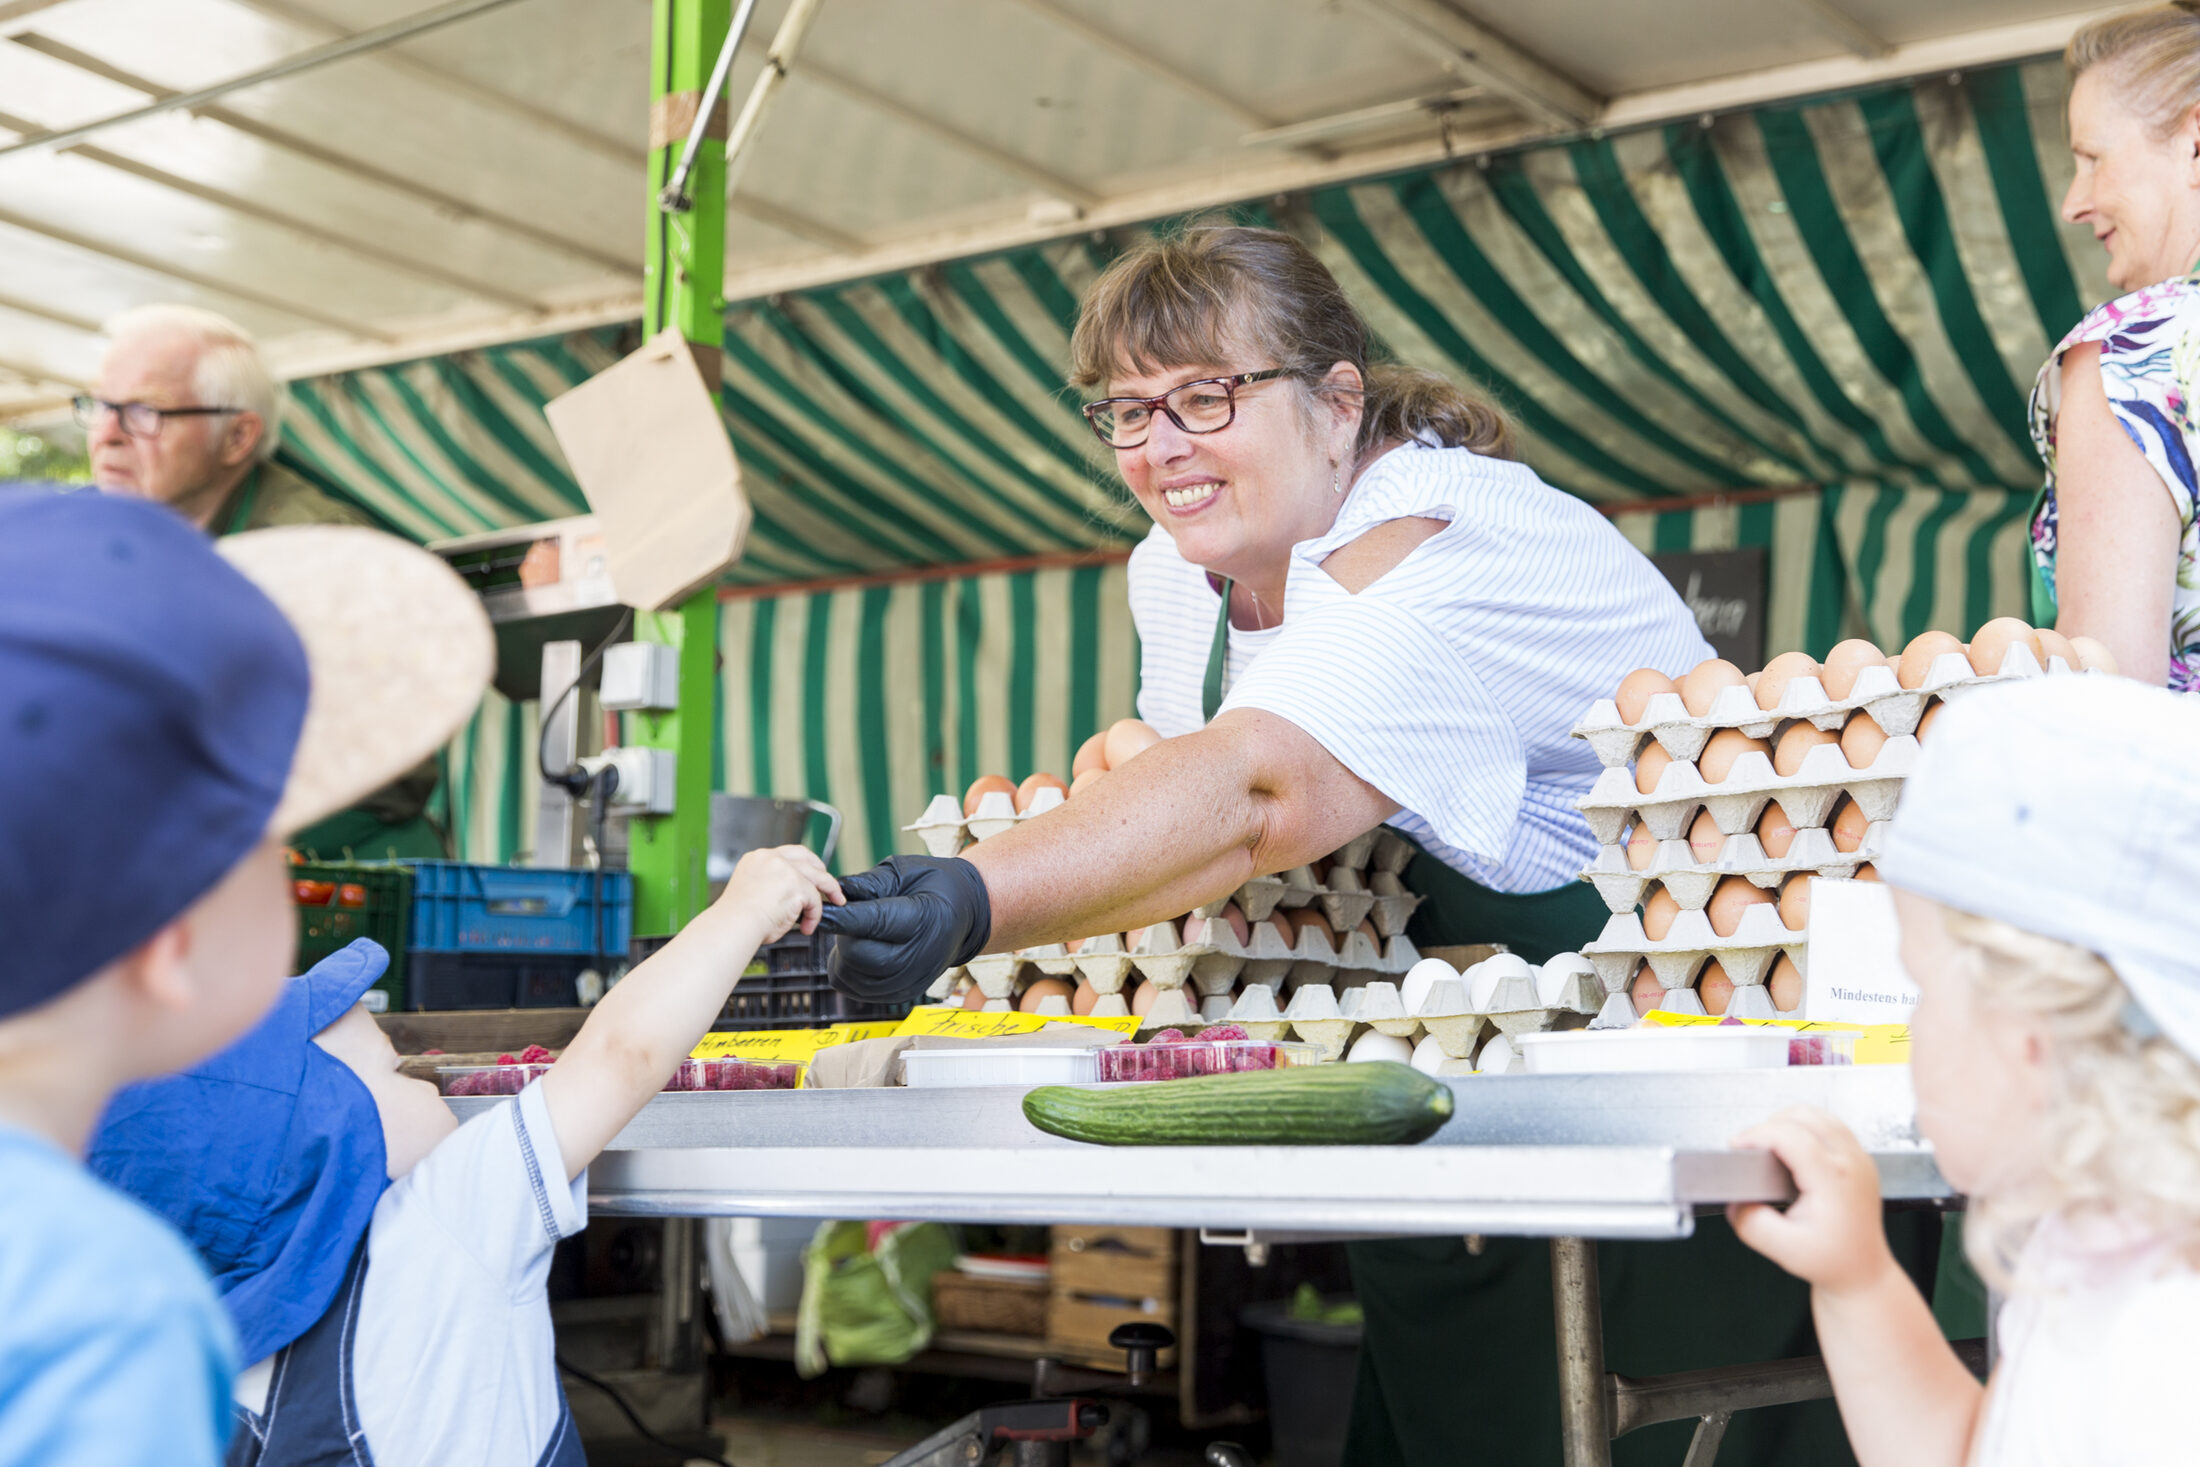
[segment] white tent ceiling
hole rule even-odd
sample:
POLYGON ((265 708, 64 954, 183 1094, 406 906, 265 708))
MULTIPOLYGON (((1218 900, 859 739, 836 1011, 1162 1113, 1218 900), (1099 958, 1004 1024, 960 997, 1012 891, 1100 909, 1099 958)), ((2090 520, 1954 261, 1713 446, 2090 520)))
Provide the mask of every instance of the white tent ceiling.
MULTIPOLYGON (((1596 127, 1608 129, 2055 51, 2085 15, 2059 0, 1072 0, 826 0, 732 201, 727 230, 727 295, 750 297, 1596 127)), ((134 303, 186 299, 228 313, 264 337, 285 375, 307 375, 639 315, 651 11, 648 0, 511 0, 417 37, 159 114, 8 152, 16 144, 251 75, 316 46, 446 6, 419 0, 0 0, 0 419, 46 417, 97 365, 99 321, 134 303)), ((787 0, 764 0, 732 77, 733 98, 745 96, 787 0)))

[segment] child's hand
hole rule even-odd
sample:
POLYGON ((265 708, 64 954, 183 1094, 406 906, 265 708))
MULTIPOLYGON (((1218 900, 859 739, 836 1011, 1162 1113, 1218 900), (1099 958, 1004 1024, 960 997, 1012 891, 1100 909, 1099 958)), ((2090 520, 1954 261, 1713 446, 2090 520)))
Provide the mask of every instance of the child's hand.
POLYGON ((1792 1108, 1734 1137, 1730 1146, 1772 1151, 1791 1171, 1800 1195, 1784 1212, 1767 1203, 1730 1204, 1727 1214, 1740 1240, 1816 1288, 1839 1292, 1875 1283, 1895 1264, 1883 1230, 1878 1172, 1852 1132, 1832 1115, 1812 1108, 1792 1108))
POLYGON ((774 941, 798 926, 805 935, 814 931, 826 900, 841 905, 845 900, 840 886, 815 853, 805 847, 792 845, 777 848, 752 850, 739 860, 716 906, 743 917, 759 934, 758 943, 774 941))

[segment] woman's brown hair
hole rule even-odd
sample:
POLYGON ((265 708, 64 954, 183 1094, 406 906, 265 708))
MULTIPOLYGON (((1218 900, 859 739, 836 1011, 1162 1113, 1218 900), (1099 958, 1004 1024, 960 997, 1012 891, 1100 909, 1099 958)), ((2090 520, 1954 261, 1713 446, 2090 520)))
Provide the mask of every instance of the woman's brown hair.
POLYGON ((1421 437, 1500 458, 1516 458, 1511 423, 1497 406, 1435 373, 1392 363, 1370 364, 1367 325, 1323 263, 1297 239, 1278 231, 1223 224, 1197 224, 1178 233, 1144 241, 1114 261, 1087 292, 1072 338, 1072 385, 1091 390, 1118 374, 1211 364, 1252 371, 1272 365, 1291 369, 1309 391, 1318 391, 1335 363, 1350 362, 1366 383, 1356 449, 1362 460, 1378 444, 1421 437))

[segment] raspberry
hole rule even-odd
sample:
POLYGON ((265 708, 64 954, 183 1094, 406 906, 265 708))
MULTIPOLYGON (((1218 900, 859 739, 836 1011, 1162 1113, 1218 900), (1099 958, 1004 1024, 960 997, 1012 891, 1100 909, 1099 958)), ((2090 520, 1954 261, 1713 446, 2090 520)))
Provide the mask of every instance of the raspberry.
POLYGON ((519 1062, 516 1057, 508 1053, 501 1053, 497 1057, 494 1063, 500 1066, 506 1066, 513 1065, 519 1062))
POLYGON ((1169 1028, 1157 1033, 1148 1043, 1154 1045, 1165 1045, 1180 1044, 1185 1042, 1186 1037, 1181 1030, 1174 1028, 1169 1028))
POLYGON ((1250 1037, 1242 1027, 1234 1024, 1226 1024, 1206 1029, 1202 1035, 1202 1039, 1209 1042, 1232 1041, 1244 1041, 1250 1037))
POLYGON ((525 1064, 537 1064, 551 1062, 554 1058, 552 1051, 538 1044, 529 1044, 518 1058, 518 1062, 525 1064))

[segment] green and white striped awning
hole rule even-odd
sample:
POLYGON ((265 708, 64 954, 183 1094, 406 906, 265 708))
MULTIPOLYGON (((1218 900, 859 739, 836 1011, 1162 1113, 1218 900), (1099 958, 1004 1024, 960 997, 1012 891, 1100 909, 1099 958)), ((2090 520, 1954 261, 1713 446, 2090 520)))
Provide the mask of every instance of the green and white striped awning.
MULTIPOLYGON (((2025 431, 2025 394, 2050 346, 2106 288, 2095 242, 2057 217, 2067 175, 2060 62, 2042 61, 1495 156, 1246 206, 1243 216, 1297 231, 1329 262, 1396 356, 1478 383, 1517 416, 1529 461, 1552 482, 1603 505, 1646 550, 1764 544, 1772 566, 1771 650, 1868 634, 1885 643, 2024 609, 2023 516, 2040 477, 2025 431)), ((1061 387, 1078 296, 1126 238, 1103 234, 730 308, 723 401, 757 519, 726 603, 725 787, 832 799, 850 814, 844 866, 890 849, 888 827, 975 772, 1060 767, 1076 737, 1130 708, 1131 640, 1115 570, 1053 568, 849 588, 772 588, 1026 558, 1121 552, 1145 529, 1061 387), (943 608, 981 608, 965 659, 929 684, 903 644, 943 608)), ((634 333, 607 330, 300 382, 285 451, 298 466, 410 535, 430 539, 582 510, 539 405, 619 357, 634 333)), ((454 786, 472 851, 488 857, 525 846, 524 811, 496 772, 524 740, 523 715, 492 708, 463 744, 454 786)))

